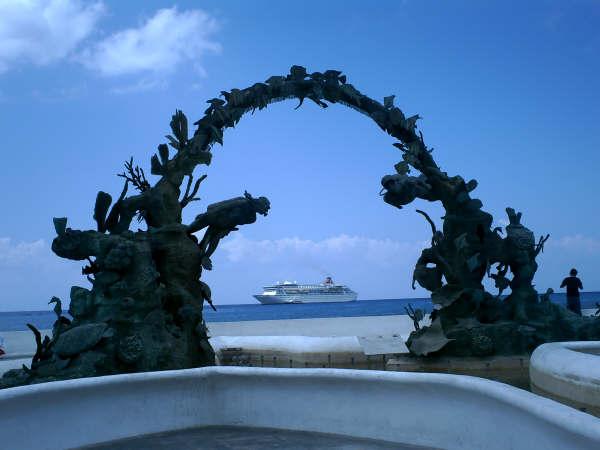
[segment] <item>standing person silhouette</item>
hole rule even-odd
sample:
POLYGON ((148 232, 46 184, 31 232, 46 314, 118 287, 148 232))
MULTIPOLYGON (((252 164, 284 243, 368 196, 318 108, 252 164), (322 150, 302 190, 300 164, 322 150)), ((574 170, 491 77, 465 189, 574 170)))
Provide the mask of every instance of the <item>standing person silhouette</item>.
POLYGON ((579 290, 583 288, 581 280, 577 276, 578 271, 574 268, 570 270, 570 276, 565 278, 562 282, 560 286, 561 288, 566 287, 567 303, 567 308, 573 312, 581 316, 581 308, 579 290))

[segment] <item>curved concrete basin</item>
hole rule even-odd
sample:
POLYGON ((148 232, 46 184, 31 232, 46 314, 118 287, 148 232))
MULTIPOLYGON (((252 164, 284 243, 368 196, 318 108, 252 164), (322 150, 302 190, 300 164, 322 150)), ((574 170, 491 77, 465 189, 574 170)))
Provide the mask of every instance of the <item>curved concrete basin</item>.
POLYGON ((530 379, 532 391, 551 398, 600 417, 600 341, 582 341, 580 342, 560 342, 543 344, 533 352, 530 362, 530 379))
POLYGON ((328 369, 288 369, 229 367, 208 367, 198 369, 132 374, 72 380, 19 387, 0 391, 0 424, 2 448, 29 449, 64 449, 140 435, 204 426, 264 427, 335 434, 447 449, 600 449, 600 420, 553 401, 507 385, 474 377, 456 375, 328 369))

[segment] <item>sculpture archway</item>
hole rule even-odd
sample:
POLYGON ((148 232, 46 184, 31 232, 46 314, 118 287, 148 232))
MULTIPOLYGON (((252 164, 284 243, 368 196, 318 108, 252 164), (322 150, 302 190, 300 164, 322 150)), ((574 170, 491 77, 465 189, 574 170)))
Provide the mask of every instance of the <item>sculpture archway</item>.
POLYGON ((98 230, 79 231, 67 228, 67 218, 54 219, 57 235, 51 247, 59 257, 90 262, 83 269, 93 288, 72 287, 70 309, 73 322, 63 316, 59 299, 54 299, 57 317, 52 336, 44 339, 33 326, 38 348, 30 368, 9 372, 2 380, 0 387, 50 380, 126 372, 185 368, 215 363, 202 316, 202 298, 212 305, 210 288, 200 280, 203 271, 212 269, 211 257, 220 240, 241 225, 254 223, 258 214, 267 215, 270 205, 265 197, 254 198, 250 194, 210 205, 189 225, 182 224, 182 210, 194 200, 204 176, 194 181, 193 172, 197 165, 211 163, 211 146, 223 142, 223 130, 235 126, 244 114, 287 98, 308 99, 325 108, 328 103, 341 103, 370 117, 382 130, 399 140, 394 145, 402 151, 402 161, 395 166, 396 173, 382 178, 384 201, 400 209, 417 198, 441 202, 446 212, 441 229, 423 212, 432 229, 431 246, 423 251, 414 270, 414 281, 432 292, 432 302, 438 307, 432 325, 414 332, 407 343, 412 353, 422 356, 433 352, 457 355, 483 355, 528 352, 544 340, 568 338, 572 335, 600 336, 600 321, 594 323, 570 316, 548 301, 540 303, 531 283, 537 267, 536 259, 548 236, 535 241, 533 233, 520 223, 521 214, 507 207, 510 222, 504 239, 499 229, 492 229, 492 216, 482 210, 482 201, 470 197, 478 182, 466 182, 459 176, 450 177, 438 167, 416 126, 419 115, 407 117, 393 103, 394 96, 386 97, 382 104, 357 91, 338 70, 308 74, 303 67, 293 66, 287 76, 275 76, 242 90, 222 91, 223 99, 213 98, 190 138, 186 116, 177 110, 170 123, 173 134, 166 137, 175 154, 163 143, 151 160, 151 173, 161 178, 152 186, 141 169, 130 161, 125 166, 123 191, 113 205, 110 194, 99 191, 93 211, 98 230), (512 293, 504 300, 485 291, 481 281, 488 272, 501 292, 510 287, 512 293), (149 230, 133 232, 128 229, 136 216, 147 223, 149 230), (127 197, 130 184, 139 192, 127 197), (206 230, 199 241, 193 233, 206 230), (409 175, 411 168, 420 172, 415 176, 409 175), (497 273, 489 273, 495 263, 497 273))
MULTIPOLYGON (((264 108, 270 103, 291 98, 299 98, 301 104, 307 98, 323 108, 328 106, 326 102, 343 104, 368 116, 384 131, 399 140, 394 145, 402 151, 402 161, 395 166, 396 174, 383 177, 382 182, 386 202, 399 208, 419 198, 429 201, 440 201, 446 211, 443 230, 438 231, 433 221, 423 212, 432 229, 431 247, 423 251, 414 272, 414 281, 432 292, 432 301, 440 307, 439 319, 434 321, 432 326, 414 334, 408 346, 415 354, 428 354, 446 347, 452 338, 446 337, 460 320, 474 320, 480 325, 506 320, 524 323, 528 321, 530 315, 536 315, 537 294, 533 288, 532 281, 537 268, 536 257, 543 248, 548 236, 543 237, 536 243, 533 233, 520 223, 521 214, 508 207, 507 211, 510 221, 505 239, 500 236, 497 229, 491 230, 493 219, 491 215, 481 210, 482 202, 469 196, 478 184, 474 179, 466 183, 460 176, 450 177, 437 166, 416 125, 419 115, 407 117, 393 104, 394 96, 385 97, 382 104, 361 93, 350 84, 341 72, 333 70, 308 74, 304 67, 293 66, 287 76, 276 76, 245 89, 221 93, 224 99, 212 99, 204 117, 194 124, 198 126, 193 137, 199 150, 208 150, 215 143, 223 143, 223 129, 234 126, 246 112, 264 108), (482 280, 487 272, 494 280, 499 290, 498 297, 494 297, 483 289, 482 280), (499 301, 499 295, 510 286, 512 292, 506 301, 499 301), (489 274, 491 264, 497 264, 497 273, 489 274), (417 176, 409 176, 410 167, 421 173, 417 176), (512 279, 506 278, 510 269, 512 279)), ((499 351, 525 351, 536 344, 536 340, 525 336, 520 343, 511 342, 504 348, 496 348, 494 330, 489 334, 467 334, 468 342, 459 338, 460 345, 450 345, 450 352, 472 354, 489 354, 499 351)), ((461 324, 456 331, 464 338, 464 328, 461 324)))

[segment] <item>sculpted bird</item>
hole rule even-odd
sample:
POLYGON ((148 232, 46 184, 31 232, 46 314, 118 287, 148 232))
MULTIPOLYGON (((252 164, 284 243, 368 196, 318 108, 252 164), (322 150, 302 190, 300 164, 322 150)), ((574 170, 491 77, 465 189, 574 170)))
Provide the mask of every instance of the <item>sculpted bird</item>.
POLYGON ((50 304, 55 303, 53 310, 57 316, 57 318, 60 318, 62 314, 62 305, 61 300, 57 297, 53 296, 49 302, 47 303, 50 304))

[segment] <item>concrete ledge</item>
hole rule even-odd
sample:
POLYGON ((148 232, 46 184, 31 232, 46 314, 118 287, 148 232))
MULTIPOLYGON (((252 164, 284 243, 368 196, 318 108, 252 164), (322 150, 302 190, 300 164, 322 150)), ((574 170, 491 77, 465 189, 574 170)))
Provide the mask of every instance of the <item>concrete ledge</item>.
POLYGON ((531 356, 530 369, 530 381, 532 391, 556 400, 600 417, 600 341, 585 341, 583 342, 560 342, 543 344, 536 349, 531 356))
POLYGON ((600 448, 600 420, 555 402, 503 384, 472 377, 451 375, 326 369, 269 369, 234 367, 210 367, 197 369, 134 374, 73 380, 0 390, 0 424, 3 448, 34 449, 64 449, 139 435, 209 425, 230 425, 274 428, 331 433, 448 449, 595 449, 600 448))

